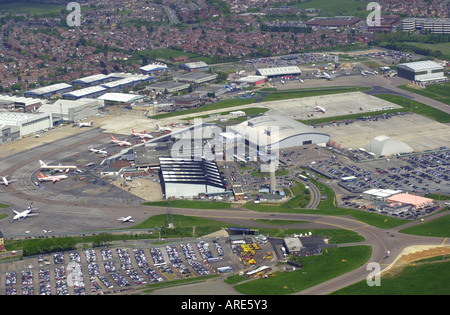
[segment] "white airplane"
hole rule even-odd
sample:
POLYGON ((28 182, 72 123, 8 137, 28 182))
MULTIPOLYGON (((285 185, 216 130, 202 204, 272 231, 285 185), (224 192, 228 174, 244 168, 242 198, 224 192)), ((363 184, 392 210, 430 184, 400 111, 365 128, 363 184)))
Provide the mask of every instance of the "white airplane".
POLYGON ((337 76, 335 75, 331 75, 325 72, 322 72, 324 73, 318 75, 317 77, 320 78, 324 78, 328 80, 331 80, 337 76))
POLYGON ((149 139, 153 138, 153 136, 149 134, 145 133, 141 133, 135 132, 133 128, 132 129, 132 133, 133 135, 141 138, 142 139, 148 138, 149 139))
POLYGON ((40 182, 45 181, 52 181, 53 183, 58 182, 63 179, 67 179, 68 177, 65 175, 56 175, 46 176, 39 172, 39 177, 38 179, 40 182))
POLYGON ((134 222, 134 221, 131 216, 126 216, 128 217, 121 217, 116 220, 121 220, 123 224, 124 223, 129 222, 134 222))
POLYGON ((111 135, 111 139, 112 143, 117 144, 120 146, 131 146, 132 144, 126 140, 123 141, 115 139, 111 134, 110 137, 111 135))
POLYGON ((91 121, 89 122, 84 123, 80 123, 79 122, 78 127, 82 128, 83 127, 89 127, 93 126, 93 123, 95 122, 91 121))
POLYGON ((18 180, 13 179, 15 180, 9 180, 8 181, 7 176, 3 176, 2 178, 2 182, 1 180, 0 184, 5 184, 3 185, 8 186, 9 184, 14 182, 18 180))
POLYGON ((89 148, 90 151, 98 154, 102 154, 107 155, 108 153, 109 152, 105 151, 105 148, 100 149, 96 149, 92 147, 94 146, 90 145, 89 148))
POLYGON ((49 165, 45 163, 41 160, 39 160, 40 164, 40 169, 43 170, 49 170, 64 171, 64 169, 67 173, 70 170, 77 170, 78 168, 77 166, 69 165, 68 166, 59 164, 60 165, 49 165))
POLYGON ((161 127, 158 123, 156 124, 157 130, 162 131, 171 131, 171 128, 169 127, 161 127))
POLYGON ((316 104, 316 108, 315 106, 316 111, 321 112, 324 114, 326 113, 326 109, 322 107, 318 106, 317 101, 316 104))
POLYGON ((28 216, 37 215, 39 214, 35 213, 32 213, 33 207, 33 202, 31 202, 29 207, 25 210, 21 212, 17 211, 14 208, 13 211, 15 214, 14 218, 13 216, 13 221, 18 220, 24 219, 28 217, 28 216))

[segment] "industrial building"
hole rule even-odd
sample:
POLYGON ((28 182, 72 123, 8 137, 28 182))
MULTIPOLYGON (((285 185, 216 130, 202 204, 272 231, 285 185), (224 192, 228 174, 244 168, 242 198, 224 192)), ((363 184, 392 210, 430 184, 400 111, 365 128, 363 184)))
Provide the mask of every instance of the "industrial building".
POLYGON ((397 72, 398 76, 412 81, 425 82, 444 80, 448 79, 444 75, 444 71, 442 66, 435 62, 431 61, 418 61, 414 62, 399 64, 397 66, 397 72))
POLYGON ((243 77, 233 82, 237 84, 241 84, 245 83, 252 86, 256 86, 265 83, 265 82, 267 78, 266 76, 256 75, 248 75, 250 76, 243 77))
POLYGON ((22 137, 33 134, 39 133, 45 130, 52 128, 53 125, 52 116, 50 113, 46 113, 34 114, 24 113, 4 112, 0 112, 0 126, 14 126, 19 128, 20 137, 22 137))
POLYGON ((301 70, 296 66, 288 66, 286 67, 281 67, 267 68, 257 69, 256 71, 256 75, 260 76, 264 76, 268 78, 280 77, 285 76, 296 76, 301 75, 301 70))
POLYGON ((185 83, 169 81, 165 81, 161 82, 158 82, 148 87, 156 92, 160 92, 165 93, 163 92, 172 93, 188 89, 190 85, 189 83, 185 83))
POLYGON ((434 200, 429 198, 422 197, 417 195, 413 195, 405 193, 401 193, 389 197, 387 198, 387 202, 397 203, 408 204, 412 205, 413 209, 418 209, 426 207, 432 205, 434 200))
POLYGON ((106 93, 101 96, 97 98, 97 99, 101 101, 106 105, 114 105, 118 104, 125 105, 133 105, 137 103, 142 102, 145 98, 146 97, 142 95, 123 93, 106 93))
POLYGON ((58 100, 53 103, 47 103, 40 107, 38 112, 44 114, 51 114, 54 122, 60 121, 63 122, 77 122, 97 115, 101 106, 101 102, 100 102, 95 99, 82 98, 84 99, 72 100, 58 100))
POLYGON ((93 86, 109 82, 113 79, 108 75, 102 74, 96 74, 94 75, 93 75, 78 79, 72 81, 73 86, 88 87, 93 86))
POLYGON ((209 68, 208 64, 202 61, 196 61, 198 62, 193 62, 181 64, 179 66, 180 69, 185 70, 191 72, 195 72, 208 71, 209 69, 209 68))
POLYGON ((110 76, 113 78, 118 78, 120 79, 116 80, 106 83, 100 85, 110 91, 117 91, 125 89, 130 88, 136 85, 146 83, 151 81, 155 78, 154 77, 146 75, 117 74, 116 76, 112 75, 110 76))
POLYGON ((68 100, 75 100, 83 98, 96 98, 102 95, 108 91, 108 89, 104 87, 100 86, 92 86, 88 87, 69 92, 62 94, 62 98, 68 100))
POLYGON ((145 75, 149 75, 153 76, 154 75, 158 75, 163 73, 169 70, 169 69, 167 66, 167 65, 160 63, 153 63, 155 64, 151 64, 141 67, 140 69, 141 73, 145 75))
POLYGON ((29 112, 34 111, 40 107, 42 105, 43 101, 39 99, 37 99, 22 97, 4 95, 0 95, 0 107, 1 107, 8 110, 19 110, 23 112, 29 112))
POLYGON ((347 28, 352 27, 361 22, 361 19, 357 17, 353 16, 337 16, 333 17, 316 17, 304 23, 307 27, 326 28, 340 28, 345 27, 347 28))
POLYGON ((171 198, 196 198, 203 195, 208 195, 221 194, 226 192, 226 188, 216 162, 204 160, 194 160, 179 158, 168 158, 162 157, 159 159, 160 165, 160 177, 163 193, 166 199, 171 198))
POLYGON ((316 129, 303 124, 295 120, 285 116, 267 115, 262 115, 243 122, 237 125, 230 127, 230 130, 238 134, 245 139, 246 143, 254 145, 260 149, 269 149, 274 146, 278 146, 279 149, 311 144, 325 145, 330 138, 329 134, 319 133, 316 129))
POLYGON ((375 154, 378 156, 390 156, 399 154, 410 153, 414 151, 411 147, 403 142, 399 141, 383 135, 376 137, 370 141, 366 147, 366 150, 375 154))
POLYGON ((68 92, 72 90, 72 85, 71 85, 64 83, 59 83, 47 86, 24 92, 24 96, 26 97, 39 98, 49 98, 54 95, 62 94, 68 92))
POLYGON ((402 192, 401 190, 381 189, 372 189, 365 191, 361 194, 362 198, 368 200, 372 200, 385 201, 392 196, 393 196, 402 192))
POLYGON ((204 73, 200 72, 194 72, 176 77, 173 79, 177 82, 184 82, 189 83, 200 84, 208 82, 215 80, 218 76, 217 74, 204 73))

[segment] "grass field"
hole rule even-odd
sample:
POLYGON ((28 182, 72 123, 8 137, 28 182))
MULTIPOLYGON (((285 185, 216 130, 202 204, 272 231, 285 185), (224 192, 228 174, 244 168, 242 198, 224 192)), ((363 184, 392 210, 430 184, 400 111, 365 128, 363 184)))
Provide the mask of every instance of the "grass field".
POLYGON ((411 92, 439 101, 445 104, 450 105, 450 81, 445 83, 429 85, 425 88, 418 88, 410 87, 410 84, 402 85, 398 87, 411 92))
POLYGON ((358 283, 333 293, 333 295, 419 295, 450 295, 450 289, 449 283, 450 275, 450 261, 448 257, 444 260, 444 257, 438 257, 430 261, 412 264, 404 269, 405 270, 393 278, 381 277, 380 286, 368 286, 365 280, 358 283))
POLYGON ((24 13, 41 17, 46 17, 61 16, 61 10, 66 9, 66 6, 54 4, 46 4, 42 3, 42 4, 23 2, 16 2, 12 3, 0 3, 0 13, 2 14, 9 13, 13 14, 24 13))
POLYGON ((379 94, 375 96, 399 105, 407 109, 412 110, 412 112, 416 114, 420 114, 442 123, 450 123, 450 114, 448 114, 432 107, 428 106, 424 104, 401 96, 389 94, 379 94))
POLYGON ((295 293, 337 277, 361 266, 370 258, 371 250, 370 246, 352 246, 350 247, 330 248, 323 251, 323 255, 315 255, 307 257, 300 257, 304 268, 291 272, 274 272, 275 276, 264 279, 259 279, 239 284, 233 287, 242 294, 256 295, 282 295, 295 293))
POLYGON ((310 8, 321 9, 320 16, 325 16, 354 15, 365 19, 370 12, 366 10, 367 4, 371 1, 349 0, 316 0, 314 1, 305 1, 300 4, 297 4, 296 7, 304 9, 310 8))
POLYGON ((428 221, 416 226, 401 230, 399 232, 407 234, 411 234, 423 236, 442 237, 450 237, 450 214, 442 217, 434 220, 428 221))

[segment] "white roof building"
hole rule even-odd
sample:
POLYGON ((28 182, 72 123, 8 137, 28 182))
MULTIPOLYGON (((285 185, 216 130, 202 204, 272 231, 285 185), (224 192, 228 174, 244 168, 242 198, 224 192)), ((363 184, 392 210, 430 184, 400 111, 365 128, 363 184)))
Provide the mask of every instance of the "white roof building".
POLYGON ((410 153, 414 151, 410 146, 398 140, 393 139, 383 135, 377 137, 370 141, 366 148, 367 151, 372 152, 378 156, 390 156, 398 154, 406 153, 410 153))
POLYGON ((443 66, 433 61, 428 60, 426 61, 421 61, 399 64, 397 66, 397 70, 398 76, 414 81, 425 81, 442 80, 446 80, 444 73, 443 66))
POLYGON ((125 93, 105 93, 105 94, 97 98, 99 100, 112 102, 125 103, 134 103, 142 100, 146 97, 142 95, 141 95, 125 93))
POLYGON ((21 137, 32 134, 38 133, 51 128, 53 124, 52 117, 50 113, 33 114, 24 113, 6 112, 0 112, 0 125, 7 125, 16 126, 20 128, 20 135, 21 137))
POLYGON ((289 75, 299 75, 301 74, 301 70, 296 66, 289 66, 287 67, 280 67, 268 68, 258 69, 256 70, 256 74, 262 76, 271 77, 289 75))

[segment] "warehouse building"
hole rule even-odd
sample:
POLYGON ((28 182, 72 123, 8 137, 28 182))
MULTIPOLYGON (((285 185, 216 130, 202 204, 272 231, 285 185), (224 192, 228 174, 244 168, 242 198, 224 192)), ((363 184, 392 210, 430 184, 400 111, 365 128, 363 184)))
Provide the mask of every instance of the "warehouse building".
POLYGON ((361 22, 361 19, 357 17, 353 16, 337 16, 333 17, 316 17, 304 23, 307 27, 326 28, 344 28, 342 27, 348 28, 353 27, 357 24, 361 22))
POLYGON ((366 146, 366 150, 375 154, 378 156, 389 156, 407 153, 410 153, 414 151, 410 146, 405 143, 391 138, 383 135, 378 136, 369 142, 370 143, 366 146))
POLYGON ((108 89, 104 87, 100 86, 92 86, 88 87, 77 90, 62 94, 62 98, 68 100, 77 100, 83 98, 96 98, 102 95, 108 91, 108 89))
POLYGON ((197 61, 199 62, 193 62, 181 64, 179 66, 180 69, 185 70, 191 72, 202 72, 210 70, 208 64, 202 61, 197 61))
POLYGON ((397 66, 397 72, 398 76, 412 81, 425 82, 444 80, 448 79, 444 75, 444 70, 442 66, 435 62, 431 61, 418 61, 414 62, 399 64, 397 66))
POLYGON ((133 87, 134 86, 139 84, 143 84, 151 81, 155 78, 154 77, 146 75, 132 75, 124 74, 126 75, 119 74, 115 74, 117 75, 111 75, 112 78, 118 78, 118 80, 115 80, 107 83, 101 84, 101 88, 102 86, 110 91, 117 91, 133 87))
POLYGON ((93 75, 78 79, 72 81, 73 86, 87 87, 99 85, 105 83, 109 82, 113 79, 108 75, 102 74, 97 74, 93 75))
POLYGON ((194 160, 179 158, 166 158, 162 157, 159 159, 160 165, 160 177, 163 193, 166 199, 171 198, 196 198, 200 195, 212 195, 226 193, 226 188, 216 162, 204 160, 194 160))
POLYGON ((248 75, 250 76, 243 77, 234 81, 234 83, 239 84, 244 84, 246 83, 247 85, 256 86, 265 83, 265 81, 267 78, 266 76, 252 75, 248 75))
POLYGON ((393 196, 402 192, 401 190, 382 189, 378 189, 374 188, 363 192, 361 196, 364 199, 368 200, 372 200, 385 201, 392 196, 393 196))
POLYGON ((52 128, 53 125, 52 116, 50 113, 42 113, 36 114, 22 113, 4 112, 0 112, 0 126, 14 126, 19 128, 20 137, 28 136, 26 135, 36 134, 46 130, 52 128))
POLYGON ((151 64, 141 67, 140 69, 141 73, 145 75, 148 75, 152 76, 161 74, 169 70, 169 69, 167 66, 167 65, 160 63, 153 63, 155 64, 151 64))
POLYGON ((43 87, 29 91, 24 92, 24 96, 26 97, 39 98, 49 98, 52 96, 65 93, 71 91, 73 86, 65 83, 57 83, 59 84, 55 84, 48 86, 43 87))
POLYGON ((243 122, 237 125, 230 127, 230 130, 244 138, 247 144, 255 146, 261 150, 270 148, 276 146, 280 149, 311 144, 325 145, 330 138, 328 134, 317 132, 316 129, 303 124, 295 120, 285 116, 267 115, 262 115, 243 122))
POLYGON ((164 81, 162 82, 158 82, 148 87, 156 92, 166 93, 164 92, 171 93, 172 93, 188 89, 190 85, 189 83, 175 82, 168 81, 164 81))
POLYGON ((101 104, 98 100, 94 99, 82 98, 84 99, 72 100, 58 100, 55 102, 50 104, 50 103, 45 104, 39 109, 39 113, 46 114, 51 114, 53 122, 77 122, 97 115, 99 111, 101 104))
POLYGON ((0 95, 0 107, 1 107, 8 110, 20 110, 23 112, 29 112, 34 111, 40 107, 42 105, 43 101, 39 99, 35 99, 23 97, 12 96, 4 95, 0 95))
POLYGON ((393 195, 387 198, 387 202, 399 203, 412 205, 413 208, 417 210, 418 209, 430 206, 432 206, 434 200, 429 198, 422 197, 417 195, 413 195, 405 193, 401 193, 393 195))
POLYGON ((256 71, 256 75, 260 76, 264 76, 268 78, 280 77, 287 76, 296 76, 301 75, 301 70, 296 66, 289 66, 287 67, 279 67, 269 68, 257 69, 256 71))
POLYGON ((101 101, 106 105, 133 105, 137 103, 143 102, 144 98, 146 97, 142 95, 123 93, 106 93, 101 96, 97 98, 97 99, 101 101))
POLYGON ((199 72, 193 72, 187 74, 176 77, 173 79, 177 82, 183 82, 196 84, 200 84, 210 82, 216 79, 219 76, 216 74, 205 73, 199 72))

